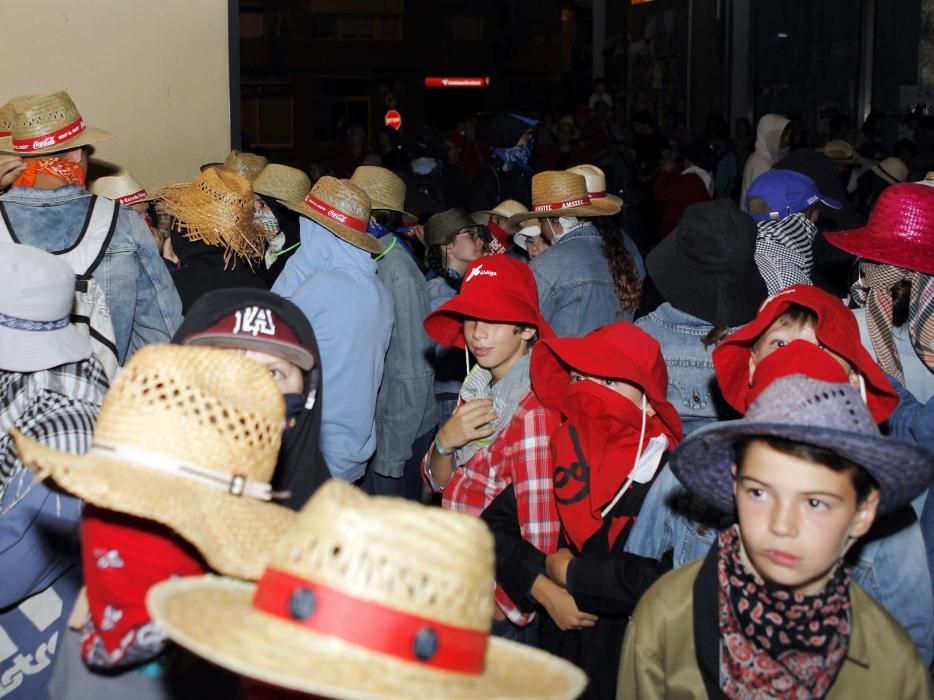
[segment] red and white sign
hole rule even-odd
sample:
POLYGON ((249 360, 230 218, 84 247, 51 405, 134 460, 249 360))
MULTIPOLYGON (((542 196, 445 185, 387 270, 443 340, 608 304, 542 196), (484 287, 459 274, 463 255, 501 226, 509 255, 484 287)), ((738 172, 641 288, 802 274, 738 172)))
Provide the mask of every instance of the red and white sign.
POLYGON ((479 77, 425 77, 425 87, 430 88, 484 88, 490 85, 490 76, 481 76, 479 77))
POLYGON ((402 125, 402 115, 396 110, 391 109, 386 112, 384 119, 385 125, 390 127, 398 131, 402 125))

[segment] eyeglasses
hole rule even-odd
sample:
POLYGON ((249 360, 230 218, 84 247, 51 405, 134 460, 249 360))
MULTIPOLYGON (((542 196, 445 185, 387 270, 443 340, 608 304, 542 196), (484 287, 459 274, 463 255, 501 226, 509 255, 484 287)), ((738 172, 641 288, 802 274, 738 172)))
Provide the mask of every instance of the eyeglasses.
POLYGON ((472 241, 477 242, 482 241, 482 234, 479 228, 472 228, 468 229, 465 229, 458 232, 455 237, 456 238, 463 235, 470 237, 472 241))

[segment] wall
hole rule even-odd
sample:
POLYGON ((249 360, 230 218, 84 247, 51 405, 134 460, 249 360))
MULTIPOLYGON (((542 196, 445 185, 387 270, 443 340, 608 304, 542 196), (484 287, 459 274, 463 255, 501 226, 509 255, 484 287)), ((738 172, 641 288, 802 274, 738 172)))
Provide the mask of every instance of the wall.
POLYGON ((18 94, 45 94, 63 89, 69 93, 88 124, 117 134, 117 138, 97 144, 93 159, 127 167, 147 188, 194 178, 201 163, 224 159, 230 147, 230 103, 228 52, 228 0, 111 0, 79 3, 72 0, 31 0, 21 3, 3 2, 0 36, 0 64, 8 67, 0 84, 0 103, 18 94))

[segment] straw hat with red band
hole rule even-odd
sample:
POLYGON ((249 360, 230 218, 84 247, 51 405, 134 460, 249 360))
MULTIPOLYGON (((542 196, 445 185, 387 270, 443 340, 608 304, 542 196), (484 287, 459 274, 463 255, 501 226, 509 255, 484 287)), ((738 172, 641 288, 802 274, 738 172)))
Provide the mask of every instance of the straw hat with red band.
POLYGON ((369 497, 348 484, 333 480, 323 485, 306 504, 290 531, 273 551, 268 567, 256 586, 211 576, 175 579, 153 587, 146 598, 148 611, 175 643, 235 673, 278 687, 335 699, 370 700, 420 698, 571 700, 581 694, 587 679, 574 665, 540 650, 489 635, 493 607, 494 549, 488 529, 478 518, 391 498, 369 497))
POLYGON ((14 114, 9 135, 0 139, 0 153, 12 154, 28 157, 63 152, 109 139, 115 135, 103 130, 87 126, 67 92, 57 92, 49 95, 21 97, 14 106, 14 114))
POLYGON ((532 177, 532 211, 525 213, 520 213, 510 217, 509 224, 514 225, 531 218, 556 217, 596 217, 609 215, 613 213, 604 206, 596 206, 592 202, 584 176, 577 173, 565 171, 545 171, 532 177))
POLYGON ((773 296, 764 303, 756 318, 726 338, 715 350, 712 356, 721 392, 728 403, 740 413, 744 413, 753 400, 750 396, 749 363, 754 343, 776 319, 796 304, 811 310, 818 316, 815 334, 821 345, 845 359, 862 375, 866 385, 867 404, 875 420, 880 423, 888 418, 899 403, 899 398, 885 374, 861 343, 858 326, 854 315, 838 298, 816 287, 808 285, 795 285, 773 296))
POLYGON ((521 261, 502 255, 494 255, 480 258, 472 263, 465 272, 460 292, 429 315, 424 322, 424 326, 430 337, 443 346, 464 348, 463 325, 465 318, 477 319, 496 323, 510 323, 536 327, 540 340, 555 337, 554 332, 539 310, 537 287, 529 267, 521 261))
POLYGON ((281 201, 283 205, 292 210, 313 220, 329 231, 349 244, 375 254, 379 254, 385 251, 383 244, 368 232, 368 227, 371 208, 371 200, 364 190, 348 180, 343 180, 328 176, 322 176, 315 184, 302 201, 281 201))
POLYGON ((579 174, 585 178, 587 189, 593 206, 606 209, 609 214, 617 214, 622 208, 624 203, 622 198, 607 192, 605 172, 600 168, 590 164, 584 164, 568 168, 568 172, 579 174))
POLYGON ((12 126, 17 112, 25 102, 33 98, 35 96, 19 96, 13 98, 0 107, 0 138, 10 137, 12 133, 12 126))
POLYGON ((124 205, 130 205, 142 202, 149 202, 155 198, 149 196, 145 189, 129 172, 124 171, 116 175, 98 178, 91 184, 89 191, 94 194, 105 197, 124 205))
POLYGON ((668 375, 659 344, 655 339, 630 322, 618 322, 602 326, 583 337, 569 337, 548 339, 536 344, 531 356, 530 371, 532 387, 544 406, 560 411, 570 386, 569 375, 570 370, 597 377, 628 381, 640 387, 659 418, 678 440, 683 434, 681 419, 676 409, 667 399, 668 375))
POLYGON ((826 239, 835 246, 854 255, 873 261, 924 273, 934 275, 934 188, 916 183, 899 183, 885 188, 880 194, 872 211, 868 223, 862 228, 825 234, 826 239))

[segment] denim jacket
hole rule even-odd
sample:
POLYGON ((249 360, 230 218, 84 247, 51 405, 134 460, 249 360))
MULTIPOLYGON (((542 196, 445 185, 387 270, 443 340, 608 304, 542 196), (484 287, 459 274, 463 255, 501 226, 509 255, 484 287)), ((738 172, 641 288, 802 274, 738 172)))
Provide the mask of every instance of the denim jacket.
MULTIPOLYGON (((119 360, 122 365, 135 350, 150 343, 169 342, 181 322, 181 302, 149 229, 140 213, 121 205, 114 236, 92 278, 104 289, 112 320, 119 360)), ((6 210, 11 228, 20 242, 52 252, 68 249, 76 240, 86 219, 92 194, 72 184, 54 190, 14 187, 0 198, 6 210)))
POLYGON ((713 346, 705 347, 702 340, 713 328, 709 323, 675 308, 669 303, 665 302, 647 315, 637 320, 635 324, 659 342, 668 372, 667 399, 676 409, 681 417, 686 434, 714 421, 738 417, 723 399, 718 388, 712 358, 713 346))
POLYGON ((582 336, 603 325, 622 320, 631 320, 633 313, 624 314, 621 309, 615 283, 604 255, 601 235, 592 224, 584 224, 559 237, 551 247, 531 261, 530 266, 536 281, 541 312, 558 336, 582 336))
POLYGON ((437 411, 434 393, 434 372, 429 362, 431 343, 423 326, 423 321, 430 309, 424 278, 414 261, 405 251, 395 247, 377 261, 377 275, 389 291, 393 299, 394 322, 385 359, 383 379, 377 397, 376 422, 377 431, 376 452, 370 466, 379 475, 401 479, 406 461, 411 457, 411 448, 416 439, 433 429, 437 422, 437 411))
MULTIPOLYGON (((867 541, 858 543, 846 558, 853 564, 853 578, 902 625, 915 644, 925 664, 930 664, 934 655, 934 597, 921 530, 911 511, 906 510, 907 519, 903 522, 890 519, 873 528, 867 541)), ((651 488, 625 546, 625 552, 658 559, 669 549, 673 549, 675 568, 704 556, 722 528, 731 525, 732 518, 709 508, 688 492, 666 465, 651 488)))

